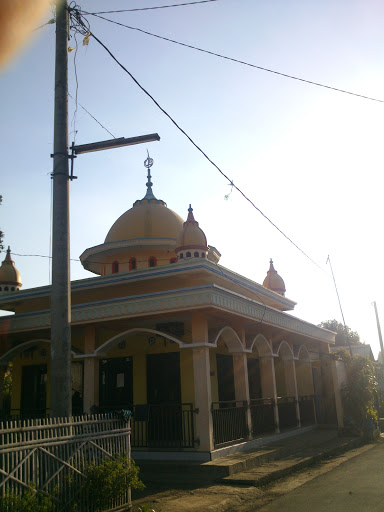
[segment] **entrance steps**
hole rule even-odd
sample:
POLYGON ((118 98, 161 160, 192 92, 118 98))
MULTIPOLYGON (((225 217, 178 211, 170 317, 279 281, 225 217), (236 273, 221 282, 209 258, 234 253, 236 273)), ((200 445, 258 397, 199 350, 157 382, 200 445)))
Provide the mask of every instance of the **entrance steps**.
POLYGON ((317 429, 311 431, 284 438, 248 451, 237 453, 203 463, 193 462, 153 461, 137 462, 141 470, 140 476, 146 485, 153 484, 172 486, 194 487, 217 482, 230 485, 250 485, 259 486, 315 463, 323 459, 331 457, 361 445, 360 437, 339 437, 337 430, 317 429))

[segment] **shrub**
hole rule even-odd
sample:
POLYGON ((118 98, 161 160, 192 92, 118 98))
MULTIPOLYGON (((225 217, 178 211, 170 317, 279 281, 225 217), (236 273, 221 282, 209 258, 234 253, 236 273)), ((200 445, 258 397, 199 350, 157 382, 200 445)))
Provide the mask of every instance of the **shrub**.
POLYGON ((129 460, 126 456, 118 456, 115 458, 105 458, 100 464, 91 463, 86 466, 84 473, 86 480, 81 483, 72 481, 72 485, 81 486, 78 500, 74 504, 73 510, 81 510, 80 508, 84 495, 87 497, 87 504, 91 510, 101 511, 110 507, 112 502, 118 499, 127 491, 129 487, 140 490, 144 488, 144 484, 139 480, 139 469, 135 464, 133 460, 129 460))
POLYGON ((135 508, 135 512, 161 512, 161 510, 157 510, 157 511, 150 506, 149 504, 144 504, 146 505, 139 506, 136 510, 135 508))
POLYGON ((30 486, 22 495, 17 495, 13 493, 6 493, 4 496, 0 496, 0 512, 50 512, 54 511, 54 505, 51 497, 35 491, 35 486, 31 483, 30 486))

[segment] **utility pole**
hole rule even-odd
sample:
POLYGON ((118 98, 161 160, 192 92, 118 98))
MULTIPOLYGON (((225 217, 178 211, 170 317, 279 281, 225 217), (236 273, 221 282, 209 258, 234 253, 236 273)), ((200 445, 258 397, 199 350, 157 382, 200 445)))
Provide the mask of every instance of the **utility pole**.
POLYGON ((71 313, 70 279, 69 258, 70 253, 69 236, 69 178, 68 155, 68 41, 69 19, 67 1, 56 0, 56 45, 55 70, 54 136, 53 171, 52 175, 53 183, 52 253, 51 323, 50 396, 50 417, 63 417, 72 415, 71 391, 71 333, 70 329, 71 313))
POLYGON ((345 337, 346 339, 346 343, 348 344, 350 355, 353 356, 349 338, 348 333, 347 327, 345 321, 342 307, 335 279, 331 263, 330 257, 329 254, 326 263, 328 263, 329 262, 336 292, 338 300, 342 318, 343 320, 345 337))
POLYGON ((71 295, 70 270, 69 187, 69 180, 74 179, 73 172, 73 160, 78 154, 161 140, 157 133, 129 138, 121 138, 76 146, 72 143, 72 155, 68 155, 68 60, 69 16, 67 1, 56 0, 56 37, 55 82, 54 135, 53 172, 52 171, 53 187, 52 248, 51 326, 50 385, 50 417, 68 417, 72 415, 71 341, 71 295), (69 175, 68 158, 72 158, 71 174, 69 175))
POLYGON ((377 308, 375 300, 372 304, 374 306, 376 318, 378 333, 381 351, 381 356, 383 363, 380 364, 384 364, 384 352, 382 336, 381 331, 380 323, 377 308))

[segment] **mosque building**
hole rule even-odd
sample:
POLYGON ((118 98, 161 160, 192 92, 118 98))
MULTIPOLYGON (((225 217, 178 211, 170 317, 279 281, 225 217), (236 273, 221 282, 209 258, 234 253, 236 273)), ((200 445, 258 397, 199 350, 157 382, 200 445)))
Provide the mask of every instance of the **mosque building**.
MULTIPOLYGON (((317 424, 335 424, 333 384, 327 356, 336 334, 285 313, 294 309, 295 302, 286 297, 284 281, 275 269, 272 260, 262 285, 219 265, 220 253, 207 239, 203 230, 204 221, 191 206, 185 211, 186 221, 153 194, 150 168, 153 162, 147 158, 148 177, 146 194, 115 221, 102 244, 86 249, 80 257, 83 267, 97 276, 71 282, 72 314, 71 326, 73 414, 132 409, 132 449, 136 459, 148 457, 187 458, 194 460, 209 460, 223 454, 227 447, 251 447, 261 436, 272 435, 292 429, 307 429, 317 424)), ((49 414, 50 400, 49 380, 50 368, 50 286, 21 290, 21 279, 9 250, 0 269, 0 309, 15 313, 0 317, 0 382, 10 362, 13 368, 12 402, 8 414, 12 416, 33 417, 49 414)))

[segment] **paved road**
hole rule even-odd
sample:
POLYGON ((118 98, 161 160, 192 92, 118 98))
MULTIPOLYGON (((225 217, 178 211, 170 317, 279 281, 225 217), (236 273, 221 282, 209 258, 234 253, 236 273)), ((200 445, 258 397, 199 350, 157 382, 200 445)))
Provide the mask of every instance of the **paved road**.
POLYGON ((327 473, 320 476, 282 497, 277 499, 270 504, 258 510, 258 512, 363 512, 384 512, 384 444, 379 444, 375 448, 348 461, 327 473))

